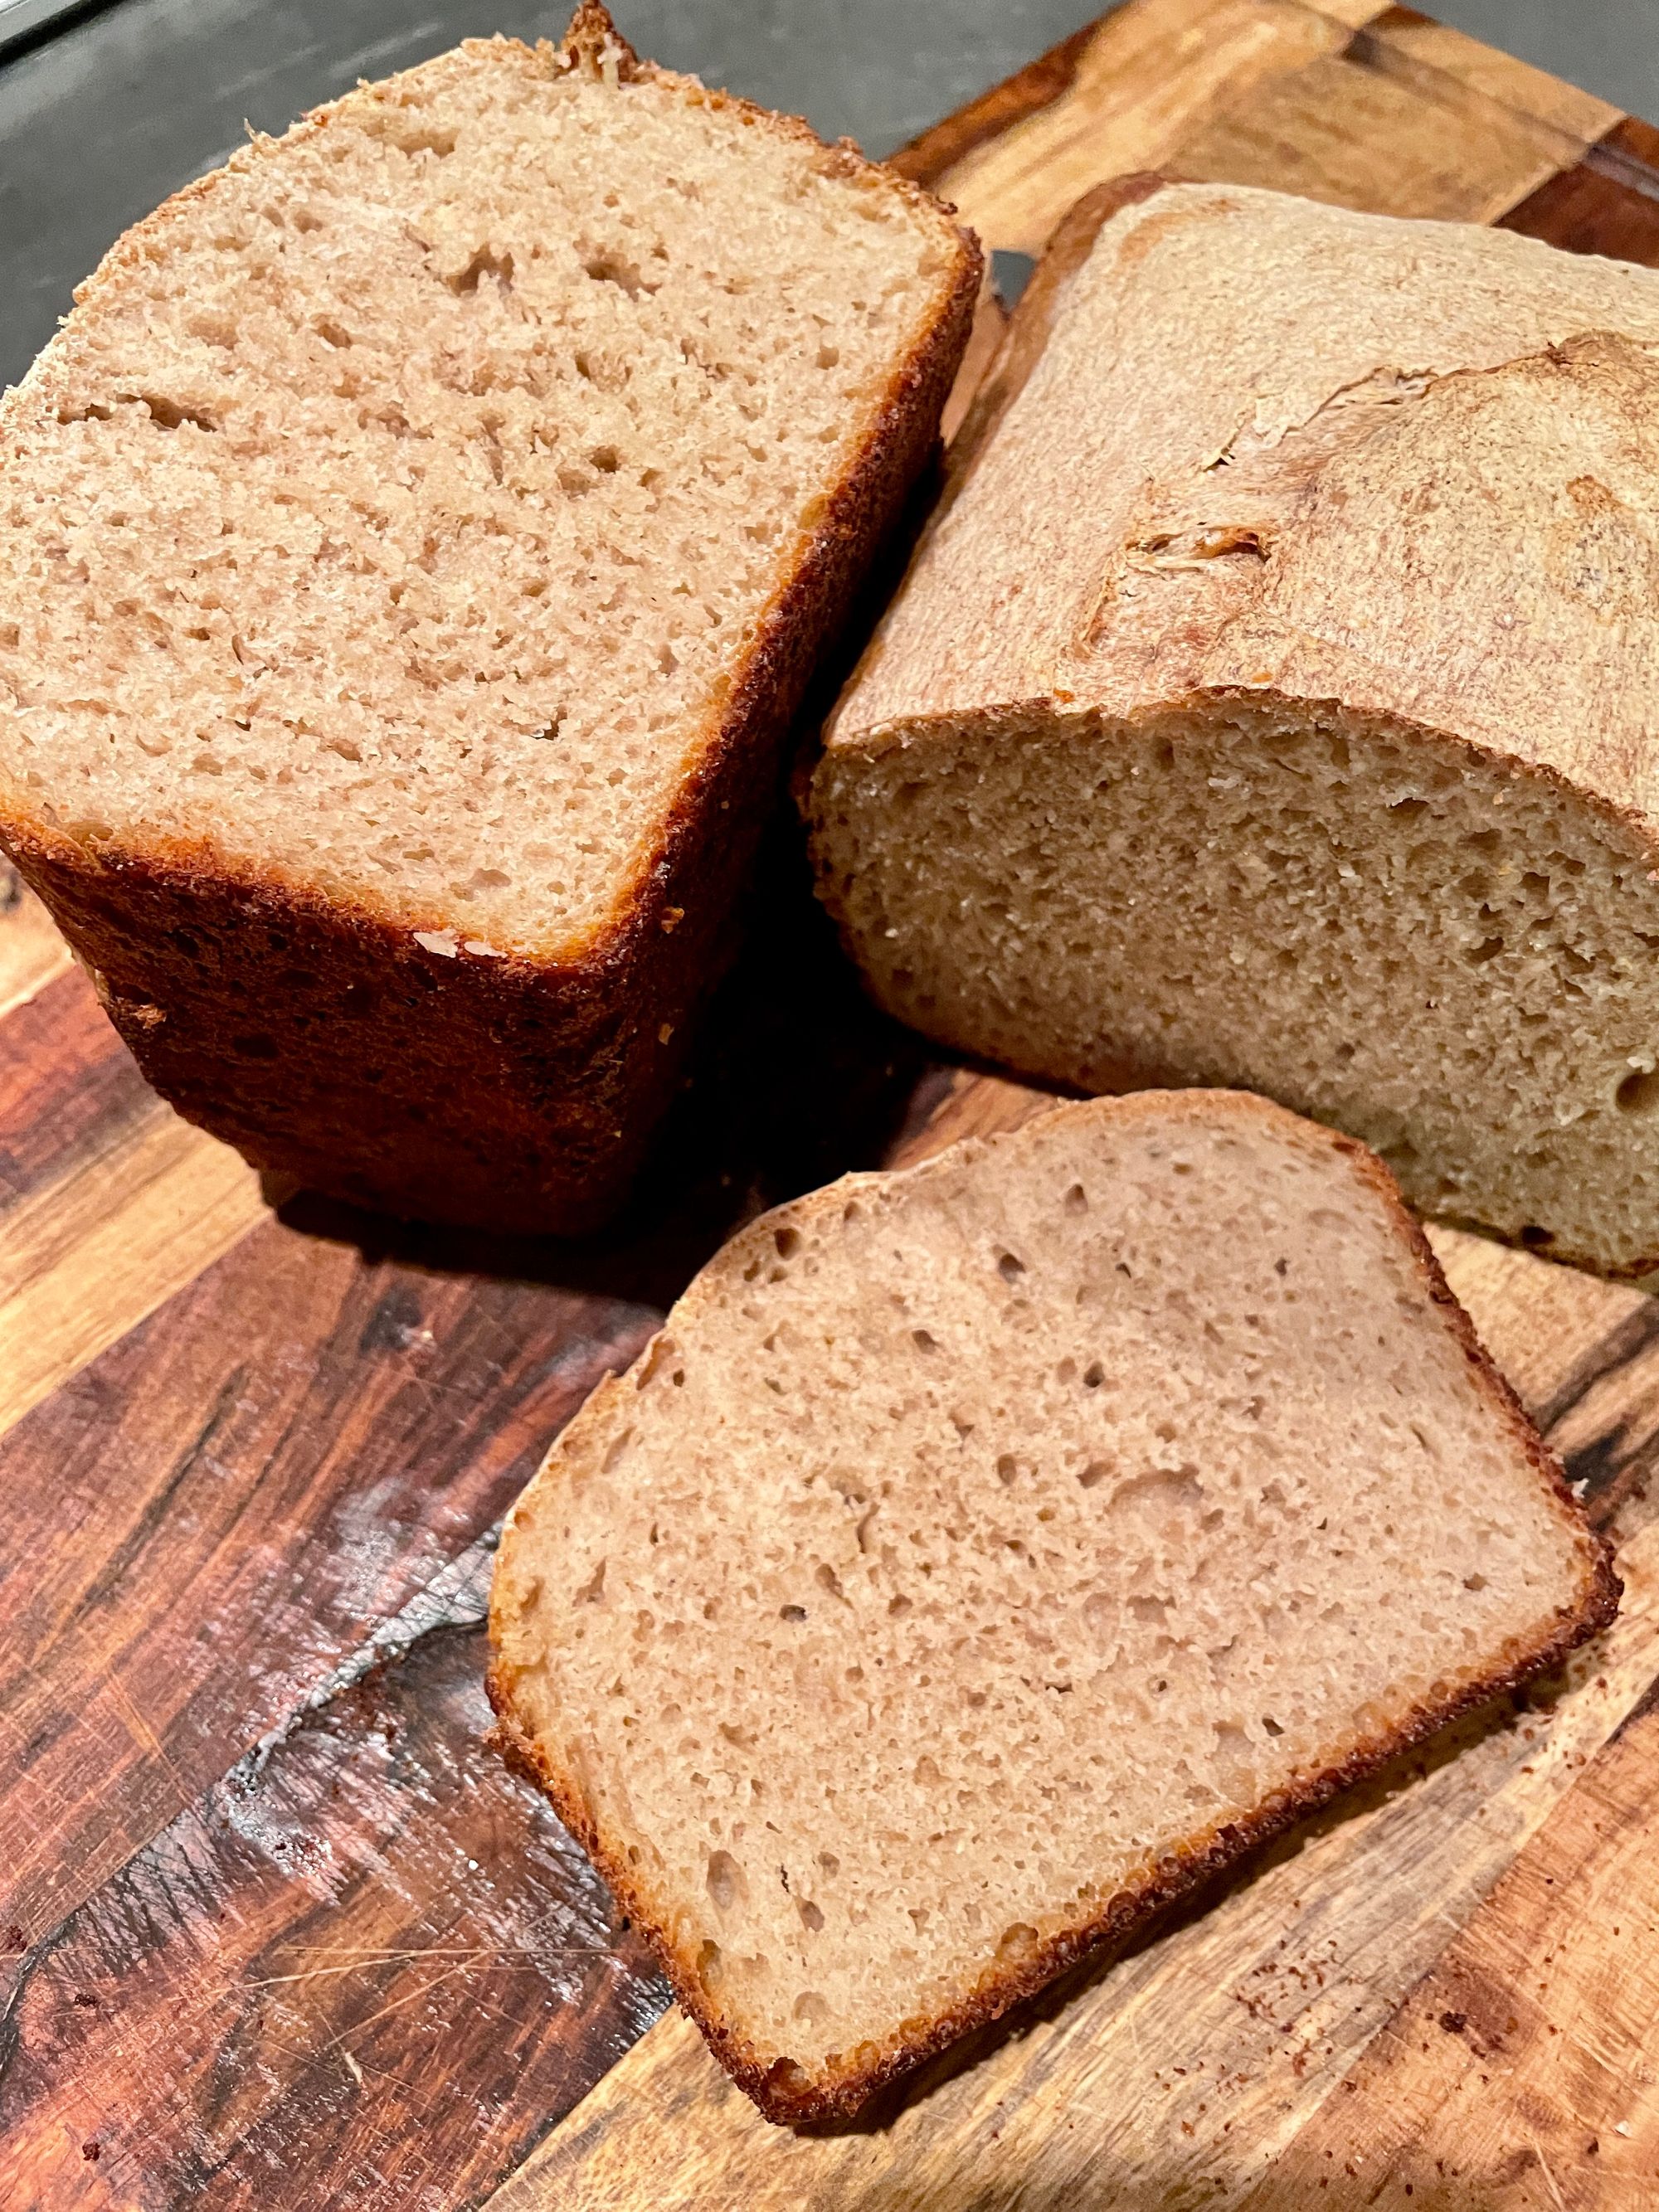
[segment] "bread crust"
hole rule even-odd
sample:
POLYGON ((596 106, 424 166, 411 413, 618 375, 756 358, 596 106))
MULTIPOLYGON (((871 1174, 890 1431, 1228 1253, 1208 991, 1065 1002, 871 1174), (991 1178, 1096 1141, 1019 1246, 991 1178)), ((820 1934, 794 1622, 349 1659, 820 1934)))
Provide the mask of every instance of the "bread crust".
MULTIPOLYGON (((838 891, 830 819, 838 767, 929 742, 968 723, 988 746, 1006 726, 1036 714, 1078 719, 1066 741, 1085 745, 1091 712, 1135 728, 1173 713, 1284 714, 1339 729, 1380 721, 1456 769, 1467 764, 1537 787, 1578 808, 1647 874, 1659 873, 1659 778, 1641 766, 1645 745, 1573 708, 1559 718, 1577 731, 1571 739, 1506 723, 1498 705, 1451 676, 1437 682, 1432 650, 1417 657, 1403 647, 1407 602, 1320 575, 1320 548, 1299 556, 1300 598, 1284 604, 1194 596, 1164 611, 1161 630, 1114 629, 1115 581, 1109 574, 1094 614, 1038 653, 1010 652, 989 677, 928 665, 938 642, 897 637, 890 617, 870 640, 826 727, 824 750, 797 785, 811 834, 820 893, 855 964, 872 967, 838 891)), ((1060 221, 1017 309, 976 403, 947 456, 946 495, 919 543, 892 609, 899 610, 960 495, 987 458, 997 429, 1044 356, 1067 281, 1088 258, 1101 230, 1125 210, 1186 182, 1176 172, 1127 174, 1092 189, 1060 221)), ((1653 333, 1638 347, 1612 331, 1595 328, 1489 366, 1439 367, 1414 380, 1417 356, 1401 354, 1392 374, 1444 397, 1528 376, 1559 386, 1557 405, 1571 415, 1601 383, 1633 428, 1651 414, 1653 333)), ((1150 211, 1123 249, 1124 262, 1141 257, 1164 228, 1220 221, 1236 211, 1231 187, 1205 186, 1203 201, 1150 211)), ((1659 1269, 1659 1249, 1585 1250, 1563 1235, 1551 1239, 1548 1257, 1618 1280, 1638 1280, 1659 1269)), ((1274 567, 1287 564, 1305 521, 1295 488, 1278 488, 1281 510, 1261 533, 1274 567)), ((1110 1077, 1125 1088, 1178 1080, 1178 1071, 1124 1051, 1110 1077)), ((983 1041, 921 1019, 917 1025, 954 1051, 981 1051, 983 1041)), ((1073 1075, 1034 1058, 1012 1062, 1028 1075, 1071 1081, 1073 1075)), ((1516 1244, 1527 1236, 1483 1218, 1451 1215, 1516 1244)), ((1522 690, 1548 697, 1535 668, 1522 670, 1522 690)), ((1083 607, 1085 560, 1075 544, 1077 602, 1083 607)), ((1193 560, 1170 568, 1221 571, 1228 563, 1193 560)), ((1601 659, 1616 664, 1604 627, 1595 644, 1601 659)), ((1508 636, 1525 633, 1528 617, 1507 614, 1508 636)), ((1576 653, 1586 635, 1583 624, 1565 634, 1576 653)), ((1623 655, 1641 673, 1641 653, 1626 641, 1623 655)), ((1311 420, 1347 394, 1346 386, 1322 403, 1311 420)), ((1354 526, 1346 511, 1330 536, 1354 526)), ((1424 462, 1431 505, 1435 468, 1424 462)))
MULTIPOLYGON (((541 1790, 592 1858, 723 2066, 770 2121, 798 2126, 850 2118, 885 2087, 1036 1993, 1090 1953, 1125 1938, 1337 1796, 1462 1715, 1546 1672, 1613 1620, 1623 1590, 1607 1540, 1587 1523, 1560 1466, 1484 1348, 1384 1164, 1358 1140, 1308 1121, 1254 1094, 1194 1090, 1146 1092, 1099 1104, 1110 1114, 1169 1120, 1213 1117, 1218 1105, 1243 1120, 1267 1121, 1280 1136, 1342 1155, 1378 1199, 1424 1291, 1447 1322, 1468 1363, 1472 1380, 1544 1487, 1560 1518, 1582 1541, 1585 1569, 1577 1603, 1559 1611, 1528 1644, 1512 1639, 1497 1664, 1413 1706, 1394 1727, 1358 1737, 1340 1756, 1240 1819, 1199 1828, 1099 1908, 1054 1931, 1019 1962, 991 1967, 952 2005, 860 2051, 836 2072, 812 2077, 793 2062, 768 2055, 713 2007, 696 1972, 695 1947, 667 1934, 672 1915, 629 1863, 624 1843, 598 1820, 576 1774, 536 1741, 514 1711, 514 1672, 502 1659, 501 1569, 492 1597, 488 1692, 497 1719, 493 1738, 511 1765, 541 1790)), ((929 1173, 937 1163, 985 1152, 1002 1139, 971 1138, 896 1174, 853 1176, 759 1218, 710 1262, 686 1291, 680 1307, 716 1301, 728 1273, 738 1273, 750 1243, 769 1241, 776 1227, 839 1210, 849 1191, 929 1173)), ((604 1428, 634 1373, 653 1356, 648 1345, 625 1374, 601 1382, 571 1426, 604 1428)), ((1062 1105, 1031 1117, 1030 1127, 1073 1109, 1062 1105)))
MULTIPOLYGON (((694 761, 652 848, 586 943, 556 957, 432 951, 414 933, 449 934, 449 916, 396 910, 366 896, 327 898, 276 872, 240 866, 204 841, 164 838, 90 851, 40 819, 21 793, 0 788, 0 844, 52 913, 146 1077, 185 1116, 236 1146, 253 1164, 336 1197, 397 1214, 511 1232, 572 1233, 592 1228, 617 1206, 677 1085, 697 1013, 735 940, 734 908, 775 792, 782 738, 819 653, 846 617, 856 586, 933 448, 940 413, 970 329, 981 266, 976 242, 916 185, 883 172, 883 186, 924 214, 957 248, 933 322, 890 375, 855 455, 763 616, 726 697, 690 748, 694 761)), ((639 60, 596 0, 584 0, 559 47, 537 50, 541 66, 652 80, 817 147, 811 128, 639 60)), ((215 189, 212 175, 194 182, 125 236, 76 296, 83 304, 157 250, 180 209, 215 189)), ((15 449, 21 408, 51 386, 52 349, 0 412, 0 453, 15 449)), ((851 174, 873 169, 846 141, 832 152, 851 174)), ((305 137, 327 129, 337 103, 295 126, 305 137)), ((234 161, 265 160, 277 141, 258 138, 234 161)))

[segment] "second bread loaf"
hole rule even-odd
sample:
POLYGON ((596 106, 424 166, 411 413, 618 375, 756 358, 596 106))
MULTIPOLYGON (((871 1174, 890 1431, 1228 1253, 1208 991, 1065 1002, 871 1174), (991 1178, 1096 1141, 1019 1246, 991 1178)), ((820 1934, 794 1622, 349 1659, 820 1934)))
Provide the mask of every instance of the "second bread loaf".
POLYGON ((821 890, 884 1004, 945 1042, 1087 1090, 1141 1083, 1245 1085, 1351 1131, 1382 1152, 1414 1204, 1595 1269, 1634 1274, 1659 1263, 1659 274, 1473 227, 1369 216, 1251 189, 1140 179, 1095 196, 1066 227, 1020 308, 1003 363, 953 454, 952 489, 832 724, 811 799, 821 890))

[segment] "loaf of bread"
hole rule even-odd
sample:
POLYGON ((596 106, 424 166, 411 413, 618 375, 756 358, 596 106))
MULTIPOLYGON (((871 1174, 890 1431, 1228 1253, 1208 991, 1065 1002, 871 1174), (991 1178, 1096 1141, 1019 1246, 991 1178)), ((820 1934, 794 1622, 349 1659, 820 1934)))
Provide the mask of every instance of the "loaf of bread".
POLYGON ((1226 1082, 1255 1089, 1358 1135, 1382 1153, 1415 1206, 1614 1275, 1659 1265, 1659 274, 1474 227, 1372 217, 1255 190, 1138 179, 1103 190, 1068 220, 1020 309, 1001 363, 957 446, 945 504, 834 720, 810 799, 822 892, 884 1005, 948 1044, 1083 1090, 1226 1082))
POLYGON ((781 731, 872 551, 931 447, 976 296, 978 251, 922 191, 805 128, 639 62, 589 0, 558 49, 481 40, 339 101, 187 188, 116 246, 33 372, 0 407, 0 841, 52 908, 150 1079, 180 1109, 267 1167, 398 1212, 529 1231, 580 1228, 614 1200, 677 1077, 691 1019, 732 935, 734 897, 775 781, 781 731))
POLYGON ((1034 1990, 1100 1939, 1121 1934, 1448 1717, 1545 1666, 1611 1617, 1619 1587, 1552 1459, 1485 1357, 1384 1170, 1358 1144, 1243 1094, 1196 1091, 1060 1105, 1011 1135, 964 1142, 906 1173, 853 1176, 761 1218, 703 1270, 631 1371, 599 1386, 509 1518, 495 1579, 492 1694, 508 1752, 543 1784, 647 1937, 720 2060, 773 2119, 823 2118, 1034 1990))

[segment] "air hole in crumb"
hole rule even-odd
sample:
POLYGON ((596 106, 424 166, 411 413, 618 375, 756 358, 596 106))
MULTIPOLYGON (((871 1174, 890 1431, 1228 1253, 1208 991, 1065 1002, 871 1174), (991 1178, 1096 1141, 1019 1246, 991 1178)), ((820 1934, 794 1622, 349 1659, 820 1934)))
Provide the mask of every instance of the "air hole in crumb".
POLYGON ((779 1617, 785 1620, 793 1622, 804 1621, 807 1616, 805 1608, 797 1604, 786 1604, 780 1608, 779 1617))
POLYGON ((1615 1105, 1620 1112, 1636 1116, 1645 1115, 1659 1109, 1659 1071, 1634 1071, 1620 1083, 1615 1092, 1615 1105))
POLYGON ((913 1341, 916 1348, 925 1353, 938 1350, 937 1341, 929 1331, 924 1328, 917 1328, 912 1332, 913 1341))
POLYGON ((792 1227, 784 1226, 774 1231, 774 1243, 780 1258, 788 1260, 799 1248, 801 1239, 799 1232, 792 1227))
POLYGON ((729 1912, 746 1901, 746 1881, 738 1862, 725 1850, 718 1850, 710 1855, 706 1868, 706 1885, 710 1899, 718 1911, 729 1912))
POLYGON ((574 1591, 574 1601, 578 1603, 597 1603, 602 1601, 607 1561, 602 1558, 589 1579, 574 1591))
POLYGON ((427 125, 415 128, 402 135, 389 128, 382 128, 374 134, 387 138, 399 152, 411 158, 422 152, 429 152, 441 160, 453 153, 458 136, 456 129, 427 125))
POLYGON ((487 276, 497 283, 503 291, 511 289, 514 277, 514 258, 510 251, 496 258, 485 245, 478 248, 459 276, 450 280, 452 289, 459 295, 476 293, 483 279, 487 276))
POLYGON ((1466 1590, 1477 1593, 1488 1588, 1488 1579, 1482 1574, 1476 1572, 1464 1578, 1463 1586, 1466 1590))
POLYGON ((1195 1510, 1202 1504, 1203 1488, 1195 1467, 1189 1463, 1175 1469, 1154 1468, 1129 1480, 1115 1494, 1112 1503, 1114 1511, 1144 1503, 1157 1508, 1177 1507, 1195 1510))
POLYGON ((1082 1184, 1079 1183, 1072 1186, 1066 1194, 1064 1200, 1065 1210, 1068 1214, 1081 1215, 1088 1211, 1088 1200, 1082 1184))
POLYGON ((1088 1489, 1096 1486, 1110 1474, 1111 1469, 1108 1462, 1097 1460, 1089 1462, 1079 1473, 1078 1478, 1080 1486, 1088 1489))
POLYGON ((1000 1480, 1006 1485, 1012 1485, 1018 1472, 1018 1463, 1013 1455, 1005 1453, 999 1456, 996 1462, 996 1472, 1000 1480))
POLYGON ((797 1900, 798 1911, 804 1925, 810 1931, 814 1933, 820 1932, 824 1925, 824 1917, 821 1910, 811 1900, 802 1899, 797 1900))
POLYGON ((1103 1365, 1096 1360, 1084 1371, 1083 1381, 1085 1387, 1092 1389, 1100 1387, 1104 1379, 1103 1365))
POLYGON ((722 1977, 722 1954, 720 1946, 711 1940, 704 1942, 699 1951, 696 1964, 696 1973, 701 1984, 708 1990, 716 1987, 722 1977))
POLYGON ((1017 1256, 1005 1250, 998 1255, 997 1265, 998 1271, 1006 1283, 1014 1284, 1026 1271, 1024 1264, 1017 1256))
POLYGON ((1000 1961, 1019 1962, 1031 1957, 1038 1948, 1039 1940, 1036 1929, 1028 1923, 1013 1923, 1002 1932, 996 1948, 996 1956, 1000 1961))
POLYGON ((659 287, 645 282, 638 267, 619 253, 607 248, 599 250, 584 260, 583 266, 587 276, 595 281, 614 283, 630 298, 636 298, 642 290, 652 294, 659 287))
POLYGON ((148 410, 151 418, 161 426, 174 431, 186 423, 206 432, 216 432, 220 427, 217 422, 205 413, 156 394, 141 393, 135 395, 148 410))
POLYGON ((1283 1727, 1273 1717, 1263 1715, 1262 1719, 1262 1726, 1269 1735, 1275 1738, 1282 1736, 1285 1732, 1283 1727))
POLYGON ((792 2009, 793 2017, 815 2025, 821 2024, 830 2019, 831 2008, 827 2000, 819 1993, 808 1990, 797 1995, 792 2009))

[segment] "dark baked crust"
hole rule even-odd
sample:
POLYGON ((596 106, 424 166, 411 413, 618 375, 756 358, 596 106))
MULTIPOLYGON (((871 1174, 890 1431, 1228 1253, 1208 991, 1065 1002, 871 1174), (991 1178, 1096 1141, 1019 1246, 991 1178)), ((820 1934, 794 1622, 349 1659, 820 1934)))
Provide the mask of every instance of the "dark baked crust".
MULTIPOLYGON (((234 1145, 255 1164, 353 1202, 404 1215, 518 1232, 576 1232, 593 1226, 619 1200, 677 1082, 697 1010, 730 953, 735 904, 775 787, 781 741, 818 653, 845 617, 855 587, 925 462, 971 325, 981 261, 972 238, 958 232, 962 250, 939 314, 891 378, 861 451, 833 494, 797 568, 775 596, 650 855, 592 942, 566 960, 435 954, 415 942, 413 930, 445 931, 447 917, 394 915, 230 865, 205 842, 90 852, 21 809, 0 813, 0 840, 97 981, 101 1000, 149 1080, 186 1116, 234 1145)), ((549 67, 616 66, 620 76, 686 84, 633 56, 596 0, 585 0, 549 67)), ((697 97, 817 145, 806 125, 700 88, 697 97)), ((83 296, 112 280, 167 215, 164 209, 117 247, 83 296)), ((890 186, 948 230, 944 213, 913 185, 894 176, 890 186)), ((834 154, 854 170, 870 166, 845 145, 834 154)), ((300 127, 326 128, 329 110, 300 127)))
MULTIPOLYGON (((1344 1155, 1378 1197, 1423 1287, 1464 1352, 1474 1387, 1486 1399, 1582 1545, 1585 1571, 1576 1602, 1556 1612, 1530 1643, 1512 1642, 1485 1672, 1445 1684, 1443 1695, 1423 1699, 1390 1728, 1358 1737, 1327 1765, 1266 1800, 1244 1818, 1196 1831, 1098 1910, 1054 1931, 1018 1963, 991 1968, 955 2003, 919 2024, 909 2021, 879 2045, 865 2045, 836 2073, 814 2077, 793 2061, 768 2055, 714 2009, 695 1972, 695 1947, 673 1942, 670 1911, 629 1866, 624 1844, 601 1829, 574 1774, 555 1761, 514 1715, 512 1671, 502 1662, 495 1620, 488 1692, 498 1719, 494 1740, 514 1766, 545 1793, 650 1946, 679 1998, 721 2063, 770 2120, 795 2126, 851 2116, 885 2087, 1040 1990, 1094 1949, 1118 1942, 1338 1795, 1466 1712, 1545 1673, 1614 1618, 1622 1589, 1606 1539, 1589 1527, 1560 1467, 1486 1352, 1384 1164, 1359 1141, 1307 1121, 1251 1093, 1146 1091, 1113 1103, 1116 1110, 1173 1118, 1210 1111, 1218 1096, 1239 1115, 1271 1121, 1282 1135, 1344 1155)), ((841 1185, 787 1208, 787 1213, 843 1200, 841 1185)), ((997 1139, 965 1140, 981 1148, 997 1139)))

